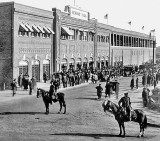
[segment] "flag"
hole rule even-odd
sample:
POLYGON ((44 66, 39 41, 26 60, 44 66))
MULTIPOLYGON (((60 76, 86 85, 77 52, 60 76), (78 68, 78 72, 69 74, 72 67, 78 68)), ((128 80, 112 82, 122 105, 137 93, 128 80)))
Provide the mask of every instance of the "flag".
POLYGON ((155 32, 155 29, 154 29, 149 32, 155 32))
POLYGON ((150 31, 149 37, 151 38, 151 36, 155 36, 154 33, 155 33, 155 29, 151 30, 150 31))
POLYGON ((142 30, 144 30, 144 26, 142 26, 142 30))
POLYGON ((131 21, 127 23, 129 24, 130 25, 131 25, 131 21))
POLYGON ((108 19, 108 15, 107 13, 104 17, 104 19, 108 19))

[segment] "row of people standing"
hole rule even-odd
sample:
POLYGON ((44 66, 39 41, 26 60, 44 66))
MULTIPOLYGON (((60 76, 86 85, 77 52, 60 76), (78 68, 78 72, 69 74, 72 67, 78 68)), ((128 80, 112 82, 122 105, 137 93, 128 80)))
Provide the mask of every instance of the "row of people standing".
MULTIPOLYGON (((106 82, 105 87, 105 99, 107 97, 111 98, 110 97, 114 90, 116 97, 116 99, 118 99, 119 91, 119 86, 120 84, 117 79, 113 81, 109 81, 111 80, 109 78, 106 82)), ((101 99, 103 89, 100 83, 99 86, 96 86, 98 99, 101 99)))

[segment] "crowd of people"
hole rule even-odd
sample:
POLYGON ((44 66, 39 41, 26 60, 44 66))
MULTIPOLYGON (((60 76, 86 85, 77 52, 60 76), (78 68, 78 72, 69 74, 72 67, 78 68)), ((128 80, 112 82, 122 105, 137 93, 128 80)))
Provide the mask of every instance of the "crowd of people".
POLYGON ((37 82, 36 83, 36 78, 33 76, 31 79, 28 74, 22 75, 21 73, 18 78, 18 81, 14 78, 12 82, 11 83, 11 88, 13 91, 13 95, 12 95, 13 97, 16 93, 18 87, 22 90, 26 90, 26 92, 29 88, 29 95, 32 95, 33 90, 37 89, 36 88, 37 82))

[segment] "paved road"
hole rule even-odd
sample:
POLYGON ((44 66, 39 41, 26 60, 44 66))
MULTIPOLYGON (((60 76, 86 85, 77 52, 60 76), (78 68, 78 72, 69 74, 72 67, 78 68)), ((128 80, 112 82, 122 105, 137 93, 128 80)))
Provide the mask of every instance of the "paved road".
MULTIPOLYGON (((57 114, 59 107, 58 103, 53 104, 50 108, 50 115, 44 115, 45 109, 43 102, 41 98, 38 99, 34 96, 27 96, 24 98, 7 101, 0 104, 0 140, 5 141, 47 141, 51 140, 58 141, 83 141, 81 140, 88 141, 100 140, 102 141, 111 140, 116 141, 125 139, 117 137, 119 130, 118 125, 113 116, 109 113, 104 113, 102 107, 102 103, 105 99, 103 94, 102 100, 97 100, 96 92, 95 88, 96 84, 90 84, 84 86, 65 90, 65 97, 67 105, 67 114, 57 114)), ((126 136, 125 140, 136 140, 134 141, 143 140, 156 140, 159 136, 159 128, 152 127, 148 127, 145 133, 145 137, 139 140, 137 137, 139 130, 139 125, 133 122, 129 122, 124 125, 126 125, 126 136)), ((121 80, 121 85, 120 98, 123 94, 123 91, 129 90, 128 84, 131 78, 126 78, 121 80)), ((46 83, 45 87, 47 90, 49 86, 46 83)), ((111 99, 116 99, 113 95, 111 99)), ((102 86, 106 85, 102 82, 102 86)))

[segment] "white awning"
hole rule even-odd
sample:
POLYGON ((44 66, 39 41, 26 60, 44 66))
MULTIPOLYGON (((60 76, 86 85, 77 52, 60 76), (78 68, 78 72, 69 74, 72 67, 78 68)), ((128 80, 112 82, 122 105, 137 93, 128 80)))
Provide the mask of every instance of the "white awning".
POLYGON ((49 27, 47 25, 48 30, 53 34, 55 34, 53 30, 49 27))
POLYGON ((40 33, 40 31, 37 27, 36 25, 32 25, 33 29, 35 32, 40 33))
POLYGON ((19 66, 28 66, 28 65, 27 61, 20 61, 19 64, 19 66))
POLYGON ((43 29, 39 24, 37 27, 42 33, 45 33, 43 29))
POLYGON ((20 25, 20 30, 22 30, 28 32, 29 30, 22 22, 20 25))
POLYGON ((41 63, 37 60, 33 60, 32 63, 32 65, 39 65, 41 63))
POLYGON ((43 60, 43 64, 50 64, 49 60, 43 60))
POLYGON ((27 23, 27 24, 24 25, 29 29, 30 32, 34 32, 34 31, 31 26, 27 23))
POLYGON ((61 29, 63 34, 66 34, 70 36, 73 36, 74 34, 72 30, 68 30, 70 29, 67 27, 62 27, 61 29))
POLYGON ((43 29, 46 33, 51 34, 51 32, 48 28, 44 26, 43 29))

